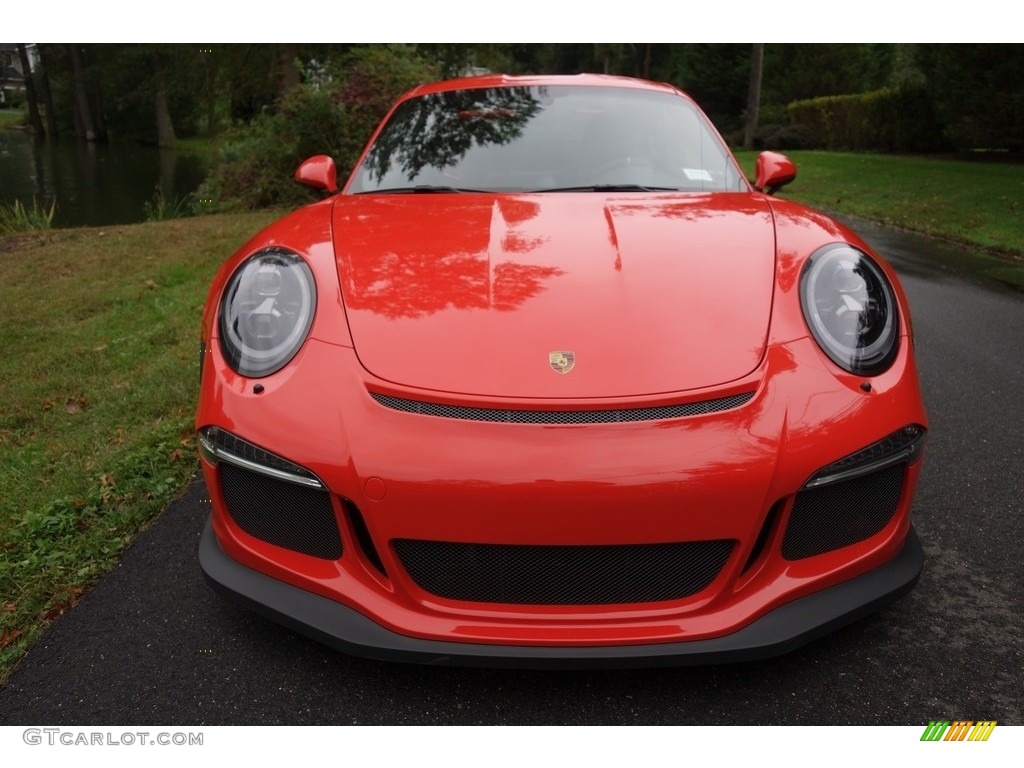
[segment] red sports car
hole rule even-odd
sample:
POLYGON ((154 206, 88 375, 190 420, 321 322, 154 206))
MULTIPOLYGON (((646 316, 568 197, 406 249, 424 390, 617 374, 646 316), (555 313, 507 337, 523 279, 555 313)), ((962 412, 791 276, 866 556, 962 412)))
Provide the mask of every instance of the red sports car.
POLYGON ((295 177, 328 195, 266 228, 226 262, 213 281, 202 323, 201 390, 196 420, 203 472, 214 505, 200 547, 201 567, 213 588, 299 631, 350 653, 384 659, 481 665, 596 666, 721 662, 783 653, 886 605, 914 587, 922 568, 922 550, 909 516, 928 422, 919 392, 908 303, 892 269, 852 232, 821 214, 771 195, 797 173, 785 156, 764 152, 752 186, 709 121, 686 95, 668 85, 603 76, 483 77, 421 86, 398 100, 340 191, 330 157, 310 158, 295 177))

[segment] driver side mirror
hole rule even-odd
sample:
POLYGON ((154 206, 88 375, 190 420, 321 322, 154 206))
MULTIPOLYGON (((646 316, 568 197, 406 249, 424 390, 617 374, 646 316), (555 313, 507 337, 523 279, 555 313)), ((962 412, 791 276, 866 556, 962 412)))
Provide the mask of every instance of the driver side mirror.
POLYGON ((338 192, 337 177, 337 171, 335 161, 328 155, 315 155, 302 162, 294 174, 294 180, 315 190, 324 191, 330 194, 338 192))
POLYGON ((768 194, 773 194, 779 189, 796 179, 797 171, 795 163, 783 154, 767 151, 759 154, 756 160, 755 169, 755 189, 768 194))

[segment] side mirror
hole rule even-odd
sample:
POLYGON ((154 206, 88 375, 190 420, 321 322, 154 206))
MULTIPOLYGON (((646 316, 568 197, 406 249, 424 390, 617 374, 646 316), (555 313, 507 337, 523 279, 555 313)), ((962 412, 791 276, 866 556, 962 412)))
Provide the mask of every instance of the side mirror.
POLYGON ((755 189, 772 195, 779 189, 794 180, 797 174, 796 165, 786 156, 776 152, 766 151, 759 154, 756 160, 755 169, 755 189))
POLYGON ((315 155, 302 162, 294 174, 295 181, 316 190, 324 191, 330 194, 338 192, 336 164, 332 157, 325 155, 315 155))

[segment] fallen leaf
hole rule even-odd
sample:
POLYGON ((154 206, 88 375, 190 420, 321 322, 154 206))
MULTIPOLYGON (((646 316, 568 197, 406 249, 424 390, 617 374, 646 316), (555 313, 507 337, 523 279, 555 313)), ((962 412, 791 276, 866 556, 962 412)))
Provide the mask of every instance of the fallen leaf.
POLYGON ((89 407, 90 403, 86 397, 78 395, 68 398, 66 401, 65 409, 68 414, 77 414, 89 407))
POLYGON ((65 610, 65 606, 54 606, 49 609, 40 611, 36 618, 40 621, 51 621, 63 614, 65 610))
POLYGON ((6 647, 16 640, 23 632, 23 630, 18 628, 10 630, 4 630, 0 638, 0 650, 6 647))

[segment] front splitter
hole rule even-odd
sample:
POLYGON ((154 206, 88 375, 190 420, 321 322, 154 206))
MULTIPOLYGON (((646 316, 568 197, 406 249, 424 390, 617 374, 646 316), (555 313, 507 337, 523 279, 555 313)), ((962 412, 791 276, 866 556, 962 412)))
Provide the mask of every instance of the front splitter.
POLYGON ((529 646, 467 643, 413 638, 389 630, 356 611, 332 600, 266 576, 235 561, 223 552, 208 520, 200 542, 199 561, 206 581, 220 594, 283 625, 331 647, 353 655, 387 661, 465 666, 563 669, 648 667, 715 664, 754 660, 784 654, 877 611, 909 592, 916 584, 923 568, 923 549, 912 527, 899 554, 884 565, 847 581, 784 604, 741 629, 723 637, 680 642, 605 646, 529 646))

